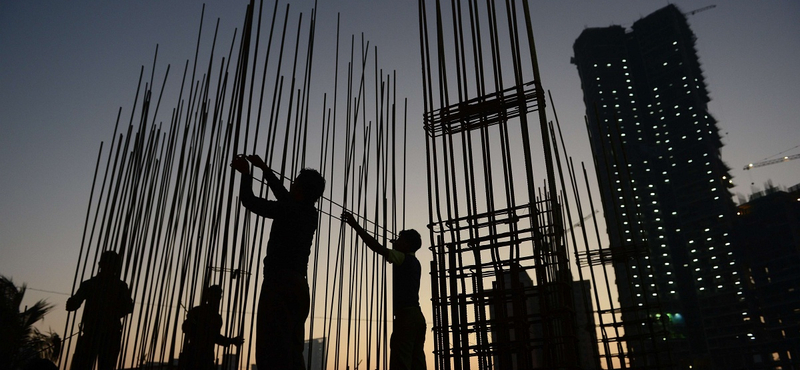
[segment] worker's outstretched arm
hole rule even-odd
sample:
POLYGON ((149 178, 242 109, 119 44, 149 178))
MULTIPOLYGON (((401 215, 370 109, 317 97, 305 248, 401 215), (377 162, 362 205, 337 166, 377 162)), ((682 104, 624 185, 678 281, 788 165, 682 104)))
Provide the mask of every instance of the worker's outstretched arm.
POLYGON ((363 241, 372 251, 381 255, 387 257, 389 253, 389 249, 388 249, 382 245, 371 235, 362 227, 358 224, 353 215, 348 212, 344 212, 342 215, 342 220, 352 227, 357 234, 363 241))
POLYGON ((226 347, 232 345, 239 346, 243 344, 244 340, 242 335, 240 335, 236 337, 228 337, 221 335, 223 334, 218 334, 216 338, 215 339, 216 344, 221 345, 226 347))

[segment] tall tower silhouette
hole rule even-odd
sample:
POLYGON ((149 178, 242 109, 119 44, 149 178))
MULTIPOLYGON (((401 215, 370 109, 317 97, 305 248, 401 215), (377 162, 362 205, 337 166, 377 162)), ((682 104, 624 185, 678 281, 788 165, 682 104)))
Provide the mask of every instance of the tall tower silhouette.
POLYGON ((755 339, 751 327, 755 318, 748 311, 738 248, 733 238, 735 208, 729 189, 732 185, 729 169, 720 157, 722 144, 716 121, 708 111, 709 98, 695 47, 695 37, 684 14, 672 4, 635 22, 631 29, 615 26, 585 29, 574 43, 574 63, 579 71, 586 107, 587 123, 609 236, 611 256, 608 262, 614 266, 626 340, 634 368, 665 364, 682 368, 736 369, 753 368, 755 339))

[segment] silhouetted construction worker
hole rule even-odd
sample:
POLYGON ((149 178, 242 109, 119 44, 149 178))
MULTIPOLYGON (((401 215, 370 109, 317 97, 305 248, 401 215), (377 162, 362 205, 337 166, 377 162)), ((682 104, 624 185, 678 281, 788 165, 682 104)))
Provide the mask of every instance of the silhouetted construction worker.
POLYGON ((426 370, 426 362, 423 348, 426 334, 426 322, 419 305, 419 291, 421 275, 421 264, 414 254, 421 246, 421 236, 415 229, 404 230, 400 232, 397 239, 393 241, 392 249, 388 249, 382 245, 371 235, 357 223, 352 214, 345 212, 342 216, 342 220, 352 227, 357 234, 372 251, 383 256, 389 263, 393 264, 393 294, 394 330, 391 336, 390 345, 390 370, 426 370))
POLYGON ((66 301, 66 310, 75 312, 85 300, 86 304, 83 313, 81 324, 81 332, 78 338, 72 363, 71 370, 91 370, 96 360, 98 370, 110 370, 115 368, 120 348, 122 332, 121 318, 133 311, 133 303, 131 299, 131 293, 126 283, 119 278, 122 264, 122 258, 114 251, 107 251, 102 253, 98 264, 99 268, 97 275, 81 283, 79 288, 75 294, 66 301))
POLYGON ((232 337, 223 336, 220 332, 222 325, 222 318, 219 312, 219 306, 222 295, 222 288, 218 285, 212 285, 204 290, 201 305, 192 308, 188 311, 186 319, 182 325, 182 329, 185 335, 183 349, 180 357, 179 368, 187 370, 212 370, 216 369, 215 365, 214 350, 215 343, 223 346, 240 345, 244 342, 242 336, 232 337))
POLYGON ((305 321, 309 313, 310 299, 307 279, 308 259, 318 220, 315 202, 322 196, 326 181, 315 169, 301 169, 288 191, 265 163, 256 155, 247 156, 237 155, 230 166, 242 173, 240 192, 240 201, 249 211, 273 220, 264 263, 264 278, 259 299, 256 332, 256 363, 259 369, 304 370, 306 365, 303 358, 305 321), (254 196, 252 189, 252 180, 248 161, 263 171, 263 176, 276 199, 272 201, 254 196))

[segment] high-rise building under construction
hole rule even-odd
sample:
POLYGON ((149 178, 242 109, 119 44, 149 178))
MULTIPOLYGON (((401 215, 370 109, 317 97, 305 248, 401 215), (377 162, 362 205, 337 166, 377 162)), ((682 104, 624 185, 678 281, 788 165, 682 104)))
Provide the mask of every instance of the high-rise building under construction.
POLYGON ((573 64, 577 65, 586 104, 587 124, 602 200, 611 251, 608 259, 614 267, 627 349, 632 355, 631 368, 752 369, 762 365, 763 359, 756 349, 757 339, 751 327, 759 319, 748 312, 738 247, 733 238, 735 207, 729 189, 732 185, 729 169, 720 157, 722 144, 716 121, 708 111, 709 97, 695 47, 695 36, 687 22, 686 15, 672 4, 633 23, 630 29, 619 26, 585 29, 575 42, 573 64))

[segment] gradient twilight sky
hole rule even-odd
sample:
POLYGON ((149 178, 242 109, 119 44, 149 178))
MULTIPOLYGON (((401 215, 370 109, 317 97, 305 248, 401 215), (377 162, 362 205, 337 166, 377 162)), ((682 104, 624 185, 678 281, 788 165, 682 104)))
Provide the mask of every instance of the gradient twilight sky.
MULTIPOLYGON (((140 67, 151 68, 156 43, 159 47, 159 65, 170 64, 178 70, 193 56, 202 3, 188 0, 160 1, 38 1, 8 0, 0 2, 0 237, 0 273, 28 286, 26 305, 43 298, 57 306, 41 327, 63 330, 63 304, 71 288, 99 142, 110 140, 119 106, 130 112, 140 67)), ((733 193, 750 194, 751 183, 760 189, 767 180, 786 187, 800 183, 800 160, 746 171, 741 170, 746 164, 777 155, 800 154, 800 69, 800 0, 724 0, 714 8, 689 16, 689 22, 698 39, 696 45, 712 100, 708 109, 718 119, 723 141, 722 159, 731 167, 736 185, 733 193)), ((551 91, 566 136, 568 149, 576 161, 592 162, 583 122, 584 109, 577 71, 569 62, 574 41, 585 27, 624 26, 672 2, 685 12, 711 5, 715 1, 615 0, 532 0, 531 5, 543 86, 551 91)), ((322 0, 319 6, 319 32, 335 32, 336 12, 341 12, 344 35, 364 32, 382 55, 382 67, 398 71, 398 97, 409 97, 409 122, 421 121, 421 84, 416 1, 360 0, 322 0)), ((220 30, 227 36, 242 23, 246 0, 208 2, 205 20, 221 18, 220 30)), ((424 140, 421 125, 410 127, 410 164, 424 169, 424 140)), ((420 176, 410 190, 409 211, 426 215, 424 178, 420 176)), ((313 1, 292 1, 292 6, 307 12, 313 1)), ((409 227, 424 229, 426 217, 416 217, 409 227)))

